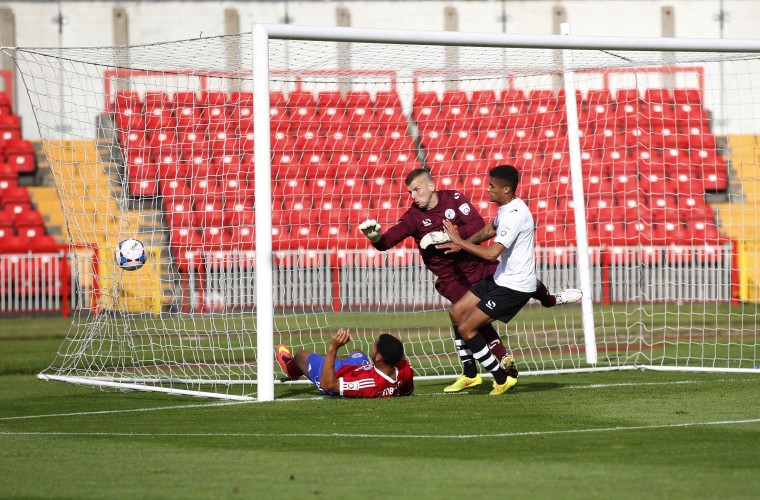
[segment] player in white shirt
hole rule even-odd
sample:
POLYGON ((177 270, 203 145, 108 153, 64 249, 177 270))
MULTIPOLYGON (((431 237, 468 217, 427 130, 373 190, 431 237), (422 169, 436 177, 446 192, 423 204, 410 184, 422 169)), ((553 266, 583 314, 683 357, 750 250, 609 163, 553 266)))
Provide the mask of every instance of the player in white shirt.
POLYGON ((488 190, 490 200, 500 207, 494 224, 488 224, 467 240, 462 239, 457 229, 448 221, 443 221, 444 229, 452 241, 446 247, 457 247, 490 261, 501 259, 494 275, 475 284, 450 310, 451 320, 475 357, 494 376, 494 385, 490 395, 502 395, 517 384, 517 378, 508 375, 488 348, 486 342, 478 333, 477 329, 496 320, 508 323, 530 299, 536 290, 536 280, 534 256, 534 220, 526 204, 515 195, 519 179, 519 173, 512 165, 502 165, 491 169, 488 190), (494 237, 493 243, 483 246, 478 244, 494 237))

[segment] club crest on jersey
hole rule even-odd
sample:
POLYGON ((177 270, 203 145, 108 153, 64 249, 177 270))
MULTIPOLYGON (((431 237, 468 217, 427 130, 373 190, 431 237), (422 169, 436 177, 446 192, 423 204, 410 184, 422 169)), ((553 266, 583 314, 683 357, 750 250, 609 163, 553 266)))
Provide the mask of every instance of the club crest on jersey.
POLYGON ((424 226, 428 226, 432 225, 432 221, 429 219, 425 219, 421 221, 424 226))
POLYGON ((469 204, 465 203, 461 205, 460 205, 459 209, 462 214, 467 215, 470 213, 470 208, 469 204))
POLYGON ((452 209, 447 209, 444 214, 446 218, 450 220, 454 219, 455 215, 455 211, 452 209))

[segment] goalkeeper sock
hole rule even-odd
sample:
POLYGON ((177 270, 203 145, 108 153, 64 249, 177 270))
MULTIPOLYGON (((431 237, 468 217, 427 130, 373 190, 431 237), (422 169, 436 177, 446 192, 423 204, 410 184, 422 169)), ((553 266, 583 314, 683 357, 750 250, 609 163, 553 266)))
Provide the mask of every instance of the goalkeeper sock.
POLYGON ((460 336, 457 327, 454 328, 455 339, 454 341, 456 350, 463 364, 463 375, 469 378, 474 378, 478 373, 476 364, 473 357, 472 353, 468 347, 466 342, 460 336))
POLYGON ((556 297, 550 294, 546 286, 542 282, 537 280, 537 290, 530 297, 540 301, 543 307, 553 307, 556 303, 556 297))
POLYGON ((501 359, 507 355, 507 350, 502 341, 498 333, 491 323, 478 329, 478 333, 482 335, 490 350, 497 359, 501 359))
POLYGON ((491 372, 497 384, 502 385, 507 381, 507 374, 500 368, 498 359, 497 360, 489 349, 482 335, 478 333, 472 338, 466 341, 467 345, 473 354, 474 358, 484 366, 487 370, 491 372))

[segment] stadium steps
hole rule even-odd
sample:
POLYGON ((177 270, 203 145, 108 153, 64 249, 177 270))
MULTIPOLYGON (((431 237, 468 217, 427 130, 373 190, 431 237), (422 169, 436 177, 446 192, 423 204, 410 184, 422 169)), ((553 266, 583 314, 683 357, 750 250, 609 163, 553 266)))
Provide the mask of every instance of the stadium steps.
POLYGON ((65 222, 65 217, 55 188, 47 186, 36 186, 27 188, 30 194, 33 204, 43 216, 48 234, 54 237, 57 243, 62 244, 67 244, 69 240, 65 222))
POLYGON ((119 146, 114 139, 113 128, 113 121, 108 119, 101 119, 102 128, 98 149, 102 162, 109 177, 113 194, 116 199, 124 201, 127 210, 139 215, 137 222, 137 237, 149 248, 154 248, 158 256, 162 294, 162 306, 173 310, 177 308, 177 302, 184 294, 180 277, 172 263, 167 230, 163 216, 161 203, 156 199, 136 199, 128 195, 124 195, 122 180, 126 178, 124 162, 119 146))
MULTIPOLYGON (((58 191, 64 211, 69 213, 70 231, 67 238, 74 245, 98 245, 101 257, 99 261, 101 293, 100 308, 126 310, 132 312, 160 312, 163 305, 162 283, 160 270, 162 266, 161 258, 162 246, 152 248, 149 263, 138 273, 122 273, 114 272, 115 263, 111 257, 120 234, 134 234, 140 223, 139 214, 121 211, 117 203, 119 183, 112 180, 111 163, 94 141, 51 141, 44 144, 51 171, 58 181, 58 191), (141 294, 134 294, 133 290, 140 290, 141 294), (154 292, 145 294, 146 289, 154 292)), ((42 198, 50 202, 41 191, 42 198)), ((150 246, 152 240, 145 243, 150 246)))
POLYGON ((737 242, 739 252, 740 286, 739 294, 742 301, 760 301, 760 136, 748 135, 737 135, 728 137, 732 170, 736 181, 740 186, 736 195, 731 195, 730 202, 712 205, 716 209, 722 230, 737 242))
POLYGON ((110 181, 111 190, 115 199, 124 200, 126 210, 137 215, 137 238, 154 251, 152 259, 158 259, 158 264, 161 286, 162 308, 168 307, 173 308, 176 298, 183 295, 181 283, 175 276, 177 274, 172 265, 168 237, 160 204, 151 199, 135 199, 123 193, 123 181, 125 177, 123 161, 119 161, 121 154, 120 150, 113 140, 113 134, 104 133, 105 139, 98 144, 98 150, 102 163, 110 181))
POLYGON ((760 199, 760 137, 751 135, 737 135, 728 137, 731 164, 735 179, 740 185, 740 193, 731 196, 730 202, 713 204, 713 207, 717 210, 722 229, 732 238, 740 240, 757 240, 760 235, 760 207, 758 203, 760 199))

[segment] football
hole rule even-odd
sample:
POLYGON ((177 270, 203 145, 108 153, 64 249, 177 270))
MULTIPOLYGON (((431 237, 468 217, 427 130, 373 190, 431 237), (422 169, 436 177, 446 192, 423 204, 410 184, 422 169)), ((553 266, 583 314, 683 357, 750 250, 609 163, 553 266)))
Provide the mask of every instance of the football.
POLYGON ((134 239, 126 239, 120 242, 119 242, 115 251, 115 258, 117 263, 122 270, 133 271, 141 268, 146 263, 146 251, 145 247, 141 241, 134 239))

